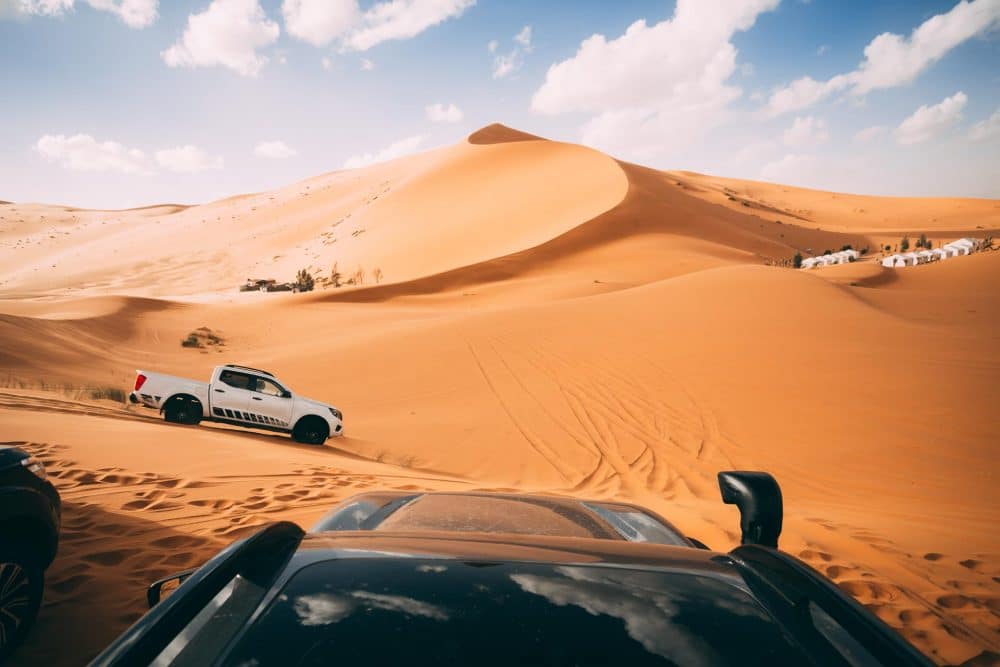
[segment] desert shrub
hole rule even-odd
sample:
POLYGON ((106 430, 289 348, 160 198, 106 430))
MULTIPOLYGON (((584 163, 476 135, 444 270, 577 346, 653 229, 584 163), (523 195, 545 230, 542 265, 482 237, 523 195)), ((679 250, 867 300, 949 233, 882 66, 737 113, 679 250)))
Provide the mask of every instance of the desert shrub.
POLYGON ((928 247, 928 240, 925 234, 921 233, 916 243, 916 247, 920 248, 924 248, 928 247))
POLYGON ((910 242, 908 237, 904 236, 901 240, 899 246, 901 251, 907 251, 910 246, 910 242))
POLYGON ((339 271, 338 262, 334 262, 331 271, 330 281, 335 288, 339 288, 341 285, 342 273, 339 271))
POLYGON ((864 256, 868 254, 870 249, 866 246, 859 251, 860 255, 864 256))
POLYGON ((796 252, 793 258, 793 268, 801 268, 803 258, 800 252, 796 252))
POLYGON ((376 284, 380 283, 383 276, 383 272, 380 268, 376 267, 373 271, 373 276, 376 281, 376 284))
POLYGON ((355 273, 353 277, 355 284, 359 285, 363 285, 364 281, 365 273, 363 267, 359 266, 355 273))
POLYGON ((305 269, 298 270, 296 277, 296 284, 301 291, 311 291, 314 286, 314 280, 311 274, 305 269))
POLYGON ((108 387, 89 388, 89 396, 91 399, 104 400, 110 400, 124 403, 126 399, 126 392, 120 388, 108 387))
POLYGON ((849 256, 848 259, 848 261, 852 263, 858 260, 853 256, 849 256))
POLYGON ((852 250, 853 248, 851 244, 846 244, 841 247, 840 251, 852 250))
POLYGON ((191 333, 184 339, 181 342, 182 347, 194 348, 198 348, 202 347, 201 339, 194 333, 191 333))
POLYGON ((829 255, 831 255, 833 251, 829 249, 826 249, 823 253, 824 256, 829 255))
POLYGON ((886 252, 890 252, 891 250, 891 245, 887 244, 886 244, 884 249, 885 249, 886 252))

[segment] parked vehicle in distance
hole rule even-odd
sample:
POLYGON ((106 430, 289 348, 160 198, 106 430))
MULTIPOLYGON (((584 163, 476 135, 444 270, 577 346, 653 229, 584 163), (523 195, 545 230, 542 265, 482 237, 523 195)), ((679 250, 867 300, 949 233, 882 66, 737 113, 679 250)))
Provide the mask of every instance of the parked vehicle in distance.
POLYGON ((238 288, 240 292, 259 291, 267 291, 267 288, 271 285, 276 284, 276 281, 272 279, 250 279, 248 278, 246 282, 238 288))
POLYGON ((308 535, 293 522, 274 523, 223 550, 204 565, 154 582, 146 592, 150 610, 92 662, 93 667, 144 665, 612 665, 928 665, 932 664, 892 629, 809 566, 776 548, 782 520, 781 489, 767 473, 725 472, 718 475, 724 501, 740 507, 743 545, 727 553, 713 552, 652 512, 624 503, 528 495, 473 493, 367 493, 341 502, 308 535))
POLYGON ((336 407, 294 394, 270 372, 226 363, 215 368, 208 383, 147 371, 139 370, 129 399, 132 403, 160 410, 166 421, 193 425, 205 420, 258 429, 289 433, 297 442, 320 445, 329 437, 343 435, 343 415, 336 407))
POLYGON ((61 519, 61 500, 54 486, 47 480, 43 464, 19 448, 0 444, 0 663, 23 641, 36 617, 43 598, 44 573, 53 560, 57 552, 61 519))

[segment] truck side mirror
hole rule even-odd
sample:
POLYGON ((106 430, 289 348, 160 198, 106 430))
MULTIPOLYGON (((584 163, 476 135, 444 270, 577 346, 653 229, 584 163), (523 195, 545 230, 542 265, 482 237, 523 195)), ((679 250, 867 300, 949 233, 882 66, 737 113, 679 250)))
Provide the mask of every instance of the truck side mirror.
POLYGON ((783 507, 781 490, 773 476, 764 472, 738 471, 718 472, 718 481, 724 504, 736 504, 740 512, 741 536, 741 544, 753 544, 776 548, 782 527, 783 507))

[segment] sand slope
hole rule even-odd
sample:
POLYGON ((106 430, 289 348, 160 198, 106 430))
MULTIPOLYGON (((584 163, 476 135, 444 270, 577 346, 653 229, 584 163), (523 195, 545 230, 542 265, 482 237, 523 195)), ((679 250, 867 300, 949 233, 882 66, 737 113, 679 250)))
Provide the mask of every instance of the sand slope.
MULTIPOLYGON (((104 614, 110 638, 141 611, 141 584, 165 571, 195 564, 225 541, 260 522, 284 517, 310 524, 329 504, 353 491, 372 487, 514 489, 633 500, 654 508, 717 550, 738 542, 736 511, 720 503, 713 476, 726 467, 770 469, 783 484, 787 516, 782 546, 827 574, 939 662, 996 659, 1000 649, 997 475, 995 397, 1000 381, 1000 254, 993 252, 900 271, 865 262, 808 272, 770 266, 803 248, 873 245, 902 234, 985 235, 999 227, 996 201, 860 198, 645 168, 494 125, 454 146, 358 171, 336 172, 285 189, 184 209, 103 213, 65 210, 51 223, 52 207, 13 205, 27 236, 4 226, 0 297, 0 440, 23 442, 49 462, 69 504, 65 549, 53 569, 53 594, 41 623, 71 625, 87 614, 104 614), (334 403, 346 413, 347 436, 322 449, 295 446, 284 438, 217 427, 171 427, 147 412, 92 399, 129 386, 135 367, 205 378, 222 359, 273 369, 298 392, 334 403), (384 268, 386 283, 299 295, 234 293, 246 273, 332 264, 384 268), (223 338, 222 347, 187 349, 178 342, 200 326, 223 338), (189 251, 163 239, 208 228, 205 246, 189 251), (144 544, 189 545, 175 563, 144 544), (40 235, 62 225, 70 235, 45 241, 40 235), (94 257, 66 266, 61 259, 81 251, 94 257)), ((79 635, 80 655, 95 652, 108 637, 79 635)), ((65 658, 52 646, 44 653, 54 664, 65 658)))

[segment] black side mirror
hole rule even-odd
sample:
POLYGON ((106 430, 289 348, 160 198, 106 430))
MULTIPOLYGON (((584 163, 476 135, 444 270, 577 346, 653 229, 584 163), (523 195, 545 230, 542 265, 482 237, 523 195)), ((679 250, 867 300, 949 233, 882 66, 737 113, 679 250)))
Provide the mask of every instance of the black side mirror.
POLYGON ((149 609, 153 607, 164 597, 164 592, 168 595, 173 592, 176 588, 197 571, 197 568, 192 568, 171 575, 154 582, 147 588, 147 601, 149 609))
POLYGON ((782 526, 783 512, 782 494, 778 483, 770 474, 763 472, 737 471, 718 472, 718 480, 724 504, 736 504, 741 514, 741 544, 753 544, 777 548, 782 526))

